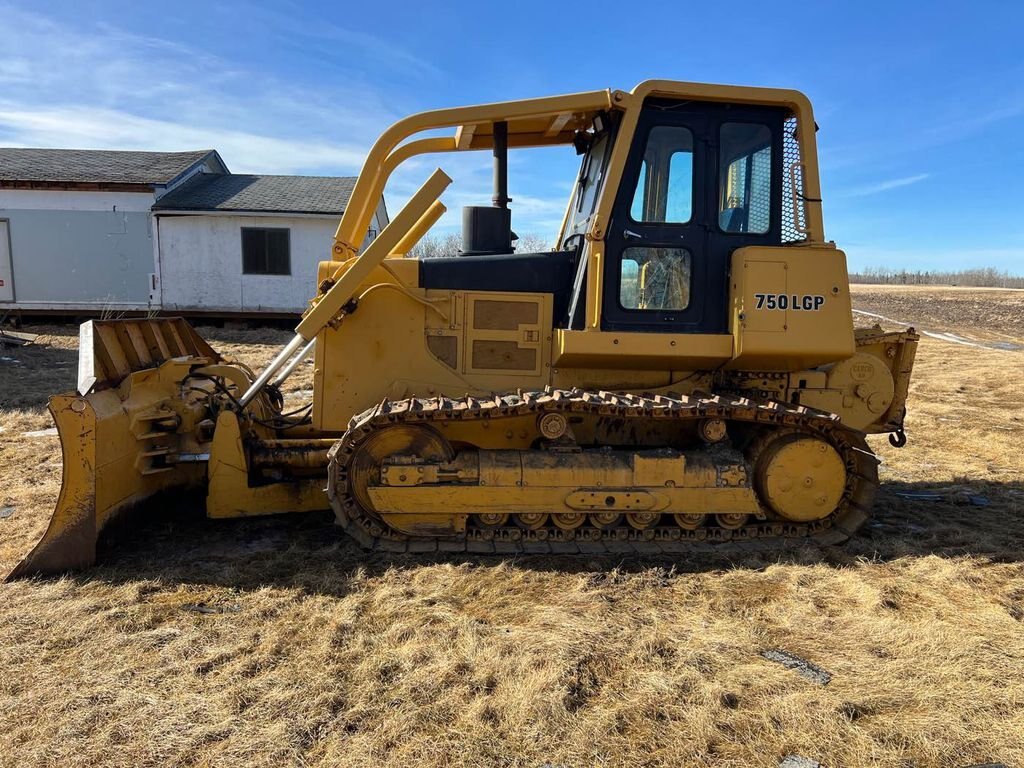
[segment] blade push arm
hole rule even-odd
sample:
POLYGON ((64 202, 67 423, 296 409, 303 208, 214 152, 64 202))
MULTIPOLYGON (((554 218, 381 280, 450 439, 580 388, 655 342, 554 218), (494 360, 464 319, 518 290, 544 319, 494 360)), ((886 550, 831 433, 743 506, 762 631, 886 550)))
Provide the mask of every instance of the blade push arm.
POLYGON ((299 349, 315 338, 319 333, 355 295, 356 291, 374 269, 395 249, 405 236, 428 212, 452 180, 438 168, 367 248, 323 295, 319 297, 296 327, 296 335, 257 378, 240 399, 239 404, 244 408, 251 402, 271 379, 299 349))

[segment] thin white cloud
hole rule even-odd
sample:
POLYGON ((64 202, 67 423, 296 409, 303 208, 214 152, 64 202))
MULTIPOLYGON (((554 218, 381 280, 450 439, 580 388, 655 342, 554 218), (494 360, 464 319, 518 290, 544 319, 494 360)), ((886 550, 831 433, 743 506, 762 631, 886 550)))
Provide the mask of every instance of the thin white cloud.
POLYGON ((891 190, 912 185, 923 181, 929 177, 930 173, 923 173, 915 175, 887 180, 859 187, 854 188, 846 192, 844 196, 851 197, 855 197, 872 195, 891 190))
POLYGON ((354 60, 371 63, 364 69, 397 71, 406 77, 410 75, 440 77, 443 73, 435 65, 405 49, 369 32, 354 30, 338 26, 323 18, 313 25, 300 21, 295 13, 289 14, 247 4, 239 7, 239 11, 258 21, 261 27, 271 31, 280 40, 299 45, 306 50, 321 55, 325 63, 339 63, 343 65, 354 60), (343 50, 344 57, 337 56, 343 50))
POLYGON ((315 88, 288 83, 175 41, 130 33, 104 23, 81 30, 36 13, 0 6, 5 23, 0 26, 0 145, 169 150, 215 147, 235 172, 348 174, 357 172, 367 148, 380 131, 399 116, 387 105, 385 94, 352 80, 338 86, 315 88))
POLYGON ((278 138, 243 131, 217 128, 199 128, 176 122, 147 119, 123 112, 85 107, 62 107, 50 109, 20 110, 0 103, 0 126, 16 139, 6 143, 21 146, 52 147, 85 147, 103 149, 184 151, 198 149, 217 149, 235 173, 293 173, 299 171, 312 172, 323 168, 358 169, 364 157, 364 146, 278 138))
MULTIPOLYGON (((289 56, 291 64, 317 61, 316 72, 299 81, 288 81, 179 41, 130 32, 105 22, 71 27, 59 17, 5 6, 0 4, 0 135, 0 145, 15 146, 157 150, 217 149, 234 173, 357 174, 370 145, 386 127, 412 109, 394 105, 415 101, 408 82, 423 82, 440 75, 435 65, 369 32, 354 32, 328 23, 309 26, 296 21, 298 14, 239 6, 217 6, 210 11, 215 17, 237 15, 255 45, 269 46, 289 56)), ((462 205, 488 205, 491 197, 491 160, 488 152, 473 152, 420 157, 401 166, 386 189, 390 211, 397 211, 437 165, 442 167, 456 180, 443 198, 450 211, 438 225, 440 231, 459 229, 462 205)), ((559 166, 553 150, 529 150, 513 156, 511 186, 514 229, 521 233, 551 234, 560 224, 568 191, 537 171, 538 160, 548 170, 559 166)), ((562 180, 573 178, 575 171, 569 167, 562 180)), ((579 162, 569 151, 569 166, 579 162)))
POLYGON ((964 115, 926 127, 922 132, 922 136, 925 141, 933 141, 939 143, 958 140, 980 132, 994 124, 1020 117, 1024 114, 1024 97, 1018 94, 1007 97, 1007 103, 995 108, 964 115))

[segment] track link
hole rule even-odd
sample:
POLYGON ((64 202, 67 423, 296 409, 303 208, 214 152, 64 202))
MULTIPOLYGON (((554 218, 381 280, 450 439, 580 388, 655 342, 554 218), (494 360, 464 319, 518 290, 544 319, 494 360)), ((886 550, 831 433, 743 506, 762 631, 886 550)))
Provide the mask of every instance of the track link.
POLYGON ((809 539, 832 545, 846 540, 867 520, 878 483, 876 459, 860 433, 843 427, 836 415, 779 401, 703 393, 643 395, 584 390, 548 388, 537 391, 522 391, 485 398, 469 396, 461 398, 438 397, 386 400, 352 418, 345 434, 329 451, 328 495, 339 525, 364 548, 390 552, 547 553, 588 554, 624 553, 653 554, 687 552, 695 542, 748 542, 769 545, 809 539), (435 424, 453 420, 498 420, 553 411, 622 419, 718 419, 757 427, 761 436, 754 447, 782 431, 804 433, 828 440, 838 451, 848 471, 841 502, 829 516, 806 524, 776 519, 765 509, 765 518, 731 530, 711 523, 691 531, 669 523, 637 531, 625 524, 609 530, 588 527, 566 532, 551 524, 532 531, 513 525, 491 528, 467 526, 464 537, 411 537, 393 530, 355 501, 349 485, 348 466, 363 441, 376 431, 401 423, 435 424))

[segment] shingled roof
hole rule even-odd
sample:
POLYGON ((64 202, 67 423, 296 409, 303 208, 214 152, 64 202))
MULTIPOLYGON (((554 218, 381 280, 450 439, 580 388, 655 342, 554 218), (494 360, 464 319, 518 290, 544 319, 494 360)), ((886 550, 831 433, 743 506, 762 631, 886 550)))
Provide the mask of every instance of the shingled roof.
POLYGON ((352 193, 356 179, 351 177, 220 174, 205 174, 196 177, 161 198, 153 207, 153 211, 225 211, 279 213, 342 214, 352 193))
POLYGON ((123 184, 167 185, 212 154, 220 166, 226 168, 215 151, 210 149, 182 152, 164 152, 19 148, 0 148, 0 181, 19 182, 123 184))

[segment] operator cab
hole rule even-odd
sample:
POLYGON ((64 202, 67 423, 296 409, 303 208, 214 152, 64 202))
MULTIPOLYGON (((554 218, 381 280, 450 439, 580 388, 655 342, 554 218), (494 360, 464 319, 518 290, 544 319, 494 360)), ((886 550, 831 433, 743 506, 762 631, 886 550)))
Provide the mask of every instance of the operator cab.
POLYGON ((577 132, 574 144, 582 160, 558 251, 515 254, 507 185, 507 125, 494 123, 494 204, 463 209, 463 246, 459 255, 420 260, 420 286, 438 289, 553 293, 553 326, 563 328, 583 329, 586 300, 587 264, 580 260, 584 239, 604 194, 613 195, 612 217, 604 238, 601 329, 607 331, 719 334, 728 332, 729 267, 733 251, 744 246, 776 246, 801 237, 793 225, 792 193, 784 182, 784 157, 798 158, 790 112, 782 107, 649 98, 644 102, 618 190, 603 188, 619 129, 620 112, 601 112, 595 116, 589 130, 577 132))
MULTIPOLYGON (((602 330, 719 334, 728 330, 729 266, 733 250, 750 245, 778 246, 784 242, 783 158, 788 111, 783 108, 650 98, 644 103, 618 191, 601 189, 618 125, 613 119, 598 121, 589 142, 572 205, 564 243, 585 233, 602 193, 615 194, 610 225, 606 228, 602 301, 602 330)), ((582 328, 582 313, 576 309, 570 327, 582 328)))

